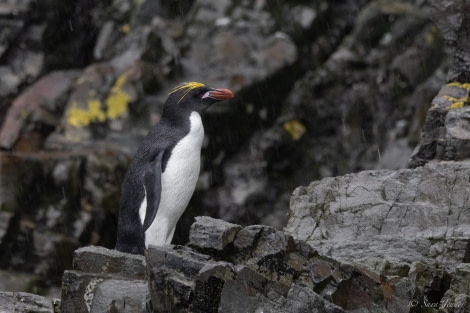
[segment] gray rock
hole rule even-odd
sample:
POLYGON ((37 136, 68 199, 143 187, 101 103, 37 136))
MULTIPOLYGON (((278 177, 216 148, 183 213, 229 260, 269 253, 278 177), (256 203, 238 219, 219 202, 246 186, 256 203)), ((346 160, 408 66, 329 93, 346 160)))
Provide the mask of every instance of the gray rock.
MULTIPOLYGON (((29 51, 20 50, 15 52, 15 58, 11 62, 11 67, 13 71, 20 79, 20 83, 28 82, 36 80, 41 74, 44 69, 44 53, 40 51, 29 51)), ((25 38, 25 41, 32 41, 41 42, 42 33, 44 28, 43 26, 38 26, 31 29, 30 32, 33 33, 35 38, 25 38)))
MULTIPOLYGON (((139 270, 125 271, 124 267, 141 267, 141 257, 96 247, 82 248, 75 253, 74 267, 82 271, 65 271, 63 281, 61 313, 76 312, 228 312, 335 312, 373 312, 379 310, 392 313, 410 312, 413 306, 423 306, 443 300, 449 303, 457 303, 464 308, 468 305, 467 266, 461 263, 452 271, 440 265, 390 260, 385 250, 382 260, 374 256, 370 259, 355 259, 351 253, 348 260, 340 262, 323 255, 321 244, 318 253, 311 247, 313 235, 307 242, 294 239, 290 235, 266 226, 248 226, 236 232, 232 249, 221 249, 193 247, 205 252, 197 252, 187 246, 150 246, 145 256, 148 281, 133 279, 132 274, 141 275, 139 270)), ((388 174, 381 184, 376 184, 375 190, 381 190, 381 186, 387 186, 379 195, 404 204, 408 196, 416 197, 423 204, 423 193, 427 193, 426 188, 420 188, 418 193, 404 183, 414 170, 404 170, 396 174, 402 181, 402 193, 393 182, 392 171, 379 171, 375 178, 388 174)), ((231 229, 234 225, 202 216, 196 222, 193 232, 210 233, 216 243, 222 241, 227 232, 214 230, 231 229)), ((367 199, 370 208, 373 202, 373 186, 366 183, 369 173, 365 176, 360 175, 362 184, 368 191, 357 186, 353 177, 349 178, 348 200, 358 208, 362 199, 367 199)), ((297 189, 292 202, 308 202, 325 193, 319 192, 315 197, 309 188, 303 188, 303 200, 296 199, 301 189, 297 189)), ((360 238, 367 244, 375 238, 369 234, 370 239, 360 238)), ((332 192, 326 191, 327 197, 332 197, 332 192)), ((338 197, 343 204, 347 198, 338 197)), ((332 246, 329 255, 336 253, 332 246)), ((355 252, 361 256, 362 249, 355 252)), ((309 210, 315 206, 310 203, 309 210)))
POLYGON ((461 26, 463 21, 462 16, 465 5, 465 1, 446 1, 432 0, 430 1, 432 8, 432 15, 436 24, 439 28, 444 38, 449 46, 455 46, 458 36, 458 32, 461 26))
POLYGON ((57 71, 43 77, 19 96, 15 100, 9 109, 7 115, 0 131, 0 147, 7 149, 11 149, 17 144, 16 151, 22 151, 17 141, 22 140, 23 145, 27 146, 22 148, 30 152, 29 146, 36 148, 41 148, 44 142, 35 143, 34 136, 31 138, 27 136, 35 125, 41 125, 53 128, 59 124, 60 119, 55 113, 63 110, 65 104, 64 99, 78 75, 79 71, 57 71))
POLYGON ((192 224, 189 239, 189 244, 197 248, 206 249, 213 249, 219 251, 221 251, 233 242, 237 234, 242 228, 240 225, 233 224, 209 217, 196 217, 196 222, 192 224))
MULTIPOLYGON (((25 24, 22 18, 12 20, 8 19, 0 18, 0 24, 2 29, 0 32, 0 56, 3 57, 8 47, 21 32, 25 24)), ((4 17, 16 12, 21 11, 23 14, 26 10, 27 4, 23 6, 24 5, 13 3, 14 4, 6 3, 0 3, 0 17, 4 17)))
MULTIPOLYGON (((289 245, 288 236, 267 226, 251 226, 239 231, 235 240, 234 250, 227 250, 205 249, 210 253, 214 253, 211 257, 197 253, 185 247, 170 246, 162 247, 150 247, 147 254, 147 264, 150 275, 149 280, 152 308, 157 312, 183 312, 188 309, 192 312, 262 312, 301 312, 318 310, 324 312, 344 312, 341 308, 322 298, 309 286, 313 286, 308 274, 301 276, 302 272, 308 273, 308 260, 296 252, 296 244, 289 245), (213 259, 221 258, 233 260, 233 264, 213 259), (244 252, 244 259, 236 254, 244 252), (244 237, 237 241, 238 236, 244 237), (246 250, 251 250, 250 255, 246 250)), ((218 232, 219 240, 224 237, 224 232, 218 232)), ((207 227, 211 230, 215 221, 211 221, 207 227)), ((199 218, 197 222, 199 228, 203 227, 199 218)))
POLYGON ((147 256, 147 264, 149 273, 149 279, 150 293, 153 309, 157 312, 183 312, 188 309, 195 312, 216 312, 220 301, 220 293, 225 281, 233 276, 233 270, 231 264, 224 262, 216 262, 210 259, 210 257, 194 252, 189 249, 182 247, 167 246, 163 247, 151 246, 148 251, 147 256))
MULTIPOLYGON (((249 226, 239 231, 235 239, 233 250, 225 250, 223 254, 214 249, 204 250, 213 254, 213 258, 231 260, 232 264, 214 260, 204 255, 196 254, 187 248, 179 247, 151 247, 148 252, 152 306, 157 312, 171 310, 178 312, 190 307, 198 312, 198 308, 205 312, 261 312, 301 312, 315 309, 324 312, 344 312, 337 304, 356 309, 361 306, 348 303, 343 299, 351 299, 348 286, 361 285, 357 288, 371 289, 372 285, 378 292, 375 296, 382 296, 378 276, 374 279, 350 266, 339 265, 320 260, 300 242, 296 243, 292 238, 270 227, 262 226, 249 226), (206 297, 195 294, 212 294, 211 302, 204 301, 194 302, 197 298, 206 297), (313 282, 313 272, 324 275, 323 279, 313 282), (313 271, 311 264, 320 264, 324 264, 313 271), (336 282, 329 284, 324 282, 332 281, 336 282), (365 281, 370 281, 368 286, 365 281)), ((359 304, 367 306, 374 302, 366 296, 355 297, 367 302, 359 304)), ((207 226, 211 229, 213 221, 207 226)), ((223 233, 219 233, 219 237, 223 237, 223 233)))
POLYGON ((32 312, 43 313, 54 313, 57 311, 55 309, 60 301, 56 299, 47 299, 44 297, 28 293, 22 292, 0 292, 0 312, 5 313, 13 312, 18 313, 28 313, 32 312))
POLYGON ((470 235, 469 214, 466 205, 470 174, 470 164, 467 162, 430 163, 424 167, 413 170, 385 171, 367 171, 334 178, 328 178, 311 183, 310 186, 297 188, 292 195, 290 206, 290 220, 285 232, 306 241, 318 250, 320 254, 327 255, 340 261, 362 263, 369 267, 383 259, 393 262, 404 262, 410 264, 417 261, 430 265, 438 264, 452 273, 461 262, 466 252, 467 241, 470 235))
MULTIPOLYGON (((98 273, 86 273, 86 269, 83 265, 84 272, 74 271, 64 271, 63 284, 60 309, 62 313, 73 312, 82 312, 86 313, 93 312, 145 312, 147 307, 148 294, 148 281, 136 278, 127 278, 117 274, 109 274, 104 272, 98 273)), ((125 261, 119 266, 124 266, 127 262, 125 261)), ((90 270, 94 270, 95 266, 94 264, 90 270)))
POLYGON ((99 284, 108 279, 111 279, 111 275, 105 275, 97 273, 90 273, 74 271, 69 270, 64 272, 62 282, 61 304, 60 309, 62 313, 73 312, 79 312, 88 313, 90 312, 90 308, 93 302, 94 294, 96 288, 99 284))
POLYGON ((114 31, 115 25, 112 21, 108 21, 104 23, 104 24, 101 28, 98 35, 94 49, 93 53, 94 57, 97 61, 102 59, 105 52, 105 47, 106 49, 109 44, 109 40, 112 33, 114 31))
MULTIPOLYGON (((267 106, 262 106, 263 101, 270 92, 263 93, 261 85, 254 93, 262 95, 251 104, 244 95, 242 102, 245 106, 243 123, 250 129, 249 117, 256 117, 253 129, 245 136, 236 125, 229 128, 238 130, 236 139, 245 144, 243 148, 226 159, 222 164, 223 178, 215 191, 205 194, 206 205, 213 207, 222 219, 243 225, 268 223, 272 226, 281 227, 286 224, 285 210, 288 200, 286 194, 299 185, 321 177, 341 175, 365 169, 382 168, 401 168, 406 167, 409 155, 419 137, 419 132, 427 105, 440 87, 445 76, 442 72, 446 70, 441 38, 429 18, 428 7, 409 3, 369 2, 356 1, 353 6, 347 6, 345 2, 332 7, 324 1, 313 7, 317 14, 307 36, 315 35, 315 41, 304 47, 298 43, 298 51, 311 51, 315 65, 295 79, 296 83, 283 94, 269 101, 267 106), (266 107, 272 107, 277 103, 277 99, 283 99, 283 103, 273 115, 266 107), (410 134, 410 115, 417 122, 410 134), (265 217, 269 214, 278 217, 275 222, 265 217), (260 121, 267 121, 268 127, 258 127, 260 121), (334 25, 334 29, 324 29, 324 25, 334 25), (343 9, 347 13, 338 18, 343 9)), ((294 38, 305 36, 302 32, 298 33, 300 16, 296 16, 291 22, 283 23, 277 19, 278 24, 289 25, 281 29, 294 38)), ((295 76, 292 69, 277 73, 280 79, 279 84, 274 79, 265 85, 285 86, 290 80, 284 78, 295 76)), ((284 17, 299 10, 297 6, 292 8, 287 4, 281 8, 284 17)), ((233 131, 221 137, 233 141, 233 131)), ((271 13, 277 9, 272 5, 265 9, 271 13)), ((221 122, 217 129, 227 128, 227 123, 221 122)), ((218 146, 225 147, 222 139, 218 146)))
MULTIPOLYGON (((221 205, 218 212, 219 216, 223 216, 225 220, 232 221, 238 221, 241 223, 247 223, 248 221, 259 220, 272 208, 270 207, 266 210, 252 208, 252 202, 260 203, 271 195, 267 190, 268 178, 266 172, 267 163, 262 157, 262 150, 254 143, 249 155, 241 155, 235 159, 227 161, 224 167, 224 176, 226 179, 224 186, 221 186, 217 191, 221 205)), ((257 142, 262 142, 266 143, 270 139, 264 138, 261 139, 255 136, 257 142)))
POLYGON ((464 1, 431 1, 435 21, 452 53, 453 57, 447 77, 448 83, 442 87, 437 96, 433 99, 431 108, 428 110, 420 141, 413 152, 409 162, 410 167, 420 166, 432 160, 461 160, 469 157, 467 140, 470 136, 468 132, 468 111, 466 107, 468 100, 468 83, 470 76, 470 67, 468 63, 468 42, 469 24, 466 17, 462 16, 462 12, 466 11, 470 5, 464 1))
POLYGON ((247 259, 252 257, 252 249, 256 244, 258 238, 263 229, 262 227, 256 226, 249 226, 244 228, 238 232, 237 236, 234 242, 234 247, 237 251, 237 257, 247 259))
POLYGON ((110 312, 120 312, 124 313, 139 312, 146 312, 148 289, 148 285, 147 281, 139 280, 135 281, 129 280, 109 279, 98 284, 94 290, 94 295, 89 312, 95 313, 110 312))
POLYGON ((188 49, 181 61, 185 72, 188 77, 205 77, 208 84, 230 86, 236 90, 251 83, 257 82, 263 77, 274 73, 282 68, 295 62, 297 58, 297 49, 289 34, 273 31, 274 20, 267 10, 259 10, 255 13, 250 5, 240 5, 228 16, 231 4, 229 1, 222 1, 215 5, 210 1, 202 0, 196 2, 194 6, 195 13, 192 18, 186 34, 186 42, 188 49), (208 60, 207 55, 212 55, 208 60), (205 38, 213 38, 209 41, 205 38), (248 70, 239 71, 243 68, 248 70))
POLYGON ((0 68, 0 97, 2 97, 6 96, 10 94, 14 94, 19 86, 21 81, 19 77, 13 72, 11 68, 3 66, 1 67, 0 68))
POLYGON ((71 312, 147 312, 147 305, 149 297, 148 282, 146 278, 145 260, 143 256, 127 254, 99 247, 87 247, 76 250, 74 257, 74 271, 65 271, 63 278, 61 313, 71 312))
POLYGON ((6 234, 8 227, 9 224, 13 215, 13 213, 0 211, 0 244, 1 244, 5 234, 6 234))
POLYGON ((143 256, 137 255, 131 255, 114 250, 107 249, 102 247, 90 246, 77 249, 74 253, 74 270, 90 273, 102 273, 113 274, 113 277, 120 277, 138 279, 145 279, 146 274, 145 260, 143 256))
MULTIPOLYGON (((36 290, 30 287, 36 285, 38 281, 38 276, 31 273, 26 273, 18 271, 14 271, 10 269, 11 270, 0 270, 0 291, 9 292, 18 292, 26 290, 31 293, 35 293, 36 290)), ((54 297, 60 297, 60 291, 52 296, 54 297)))
MULTIPOLYGON (((128 160, 125 156, 112 153, 104 149, 102 155, 90 154, 85 151, 53 152, 32 155, 4 153, 0 153, 2 177, 0 221, 0 234, 4 233, 9 238, 7 242, 2 243, 0 256, 1 264, 8 264, 20 271, 34 272, 38 276, 36 280, 44 287, 50 286, 60 280, 64 269, 71 267, 73 251, 79 247, 81 239, 90 240, 90 244, 107 241, 109 246, 114 244, 113 234, 107 223, 110 217, 100 208, 107 207, 110 212, 117 210, 120 188, 112 183, 118 175, 122 175, 128 160), (27 190, 28 198, 11 191, 21 184, 27 190), (109 230, 97 236, 90 237, 92 233, 98 234, 104 224, 109 230), (49 198, 45 196, 45 189, 49 190, 48 195, 56 199, 56 203, 51 203, 49 198), (83 197, 87 189, 93 196, 83 197), (36 198, 34 205, 29 201, 30 197, 36 198), (14 234, 6 232, 17 229, 14 234), (121 172, 117 169, 121 167, 121 172)), ((140 277, 144 276, 145 270, 141 263, 140 277)))
POLYGON ((470 76, 470 67, 468 63, 469 54, 468 47, 468 29, 469 31, 468 17, 462 13, 469 9, 469 4, 465 1, 431 1, 432 11, 436 24, 442 33, 445 40, 453 55, 453 61, 448 74, 448 81, 467 82, 470 76))
POLYGON ((454 82, 443 86, 432 102, 432 107, 428 110, 420 141, 410 156, 409 167, 414 167, 421 166, 430 161, 435 160, 461 160, 466 158, 470 155, 468 151, 468 139, 470 135, 467 127, 469 123, 468 109, 465 105, 468 95, 468 85, 454 82))
POLYGON ((219 308, 219 312, 236 313, 244 313, 248 312, 253 313, 266 312, 275 313, 279 312, 284 313, 318 312, 333 313, 343 313, 345 311, 339 307, 323 299, 310 288, 302 287, 294 284, 286 296, 280 296, 274 293, 269 292, 266 294, 253 292, 252 288, 247 288, 247 284, 251 284, 251 281, 235 280, 226 283, 222 292, 221 304, 219 308))
MULTIPOLYGON (((167 89, 177 81, 199 80, 237 91, 233 103, 213 107, 205 117, 205 126, 210 139, 204 147, 203 174, 207 183, 198 190, 180 225, 174 240, 184 244, 194 215, 207 214, 241 225, 268 223, 281 229, 288 220, 285 213, 290 191, 319 177, 340 175, 364 169, 402 167, 411 147, 415 145, 428 105, 444 81, 448 66, 439 34, 429 18, 429 3, 425 1, 398 2, 382 1, 301 2, 235 1, 153 1, 115 0, 106 5, 91 1, 78 1, 71 6, 55 1, 37 2, 16 0, 0 4, 0 50, 5 85, 1 85, 0 120, 14 99, 29 93, 28 85, 53 67, 87 67, 72 89, 22 121, 25 111, 20 109, 16 126, 8 127, 5 147, 25 154, 1 154, 0 231, 9 242, 2 240, 0 256, 2 266, 41 274, 45 285, 69 266, 73 248, 86 244, 113 246, 120 185, 126 165, 149 126, 158 120, 167 89), (84 125, 72 128, 70 119, 81 117, 84 125), (103 63, 90 65, 92 52, 103 63), (109 98, 124 100, 108 106, 109 98)), ((223 250, 199 249, 207 255, 196 275, 179 274, 183 263, 170 252, 169 271, 168 279, 182 295, 195 295, 194 283, 203 286, 202 300, 222 288, 225 299, 230 302, 230 290, 239 290, 241 304, 245 298, 254 311, 323 310, 327 305, 305 304, 308 299, 326 299, 349 308, 358 307, 356 301, 346 301, 348 286, 369 288, 370 293, 359 293, 362 312, 376 303, 402 310, 410 295, 404 291, 416 284, 417 296, 425 297, 423 290, 449 278, 449 273, 428 270, 427 264, 414 281, 403 259, 426 262, 423 252, 441 262, 458 259, 465 250, 469 256, 466 231, 440 237, 444 229, 436 228, 437 235, 424 235, 403 245, 391 235, 399 226, 385 222, 382 232, 388 234, 369 247, 368 241, 348 243, 340 240, 330 250, 346 254, 365 251, 364 260, 349 266, 325 257, 325 246, 308 244, 269 227, 253 226, 242 228, 233 239, 217 238, 211 244, 219 243, 223 250), (379 282, 384 290, 398 289, 386 299, 376 302, 379 282), (396 260, 382 261, 382 247, 395 252, 396 260), (216 291, 207 288, 214 279, 216 291), (219 264, 222 259, 236 268, 219 264), (297 293, 303 303, 294 301, 297 293)), ((467 72, 465 2, 431 2, 441 6, 437 19, 449 24, 443 40, 454 41, 456 65, 452 74, 463 82, 437 97, 424 132, 432 135, 419 152, 418 166, 432 159, 467 158, 467 110, 457 107, 467 95, 465 76, 456 71, 467 72)), ((95 250, 78 256, 87 265, 78 272, 114 280, 124 279, 119 272, 130 266, 129 276, 142 273, 135 260, 95 250), (100 273, 101 266, 111 272, 100 273)), ((400 215, 399 210, 431 217, 438 211, 407 207, 399 202, 390 208, 391 217, 400 215)), ((341 229, 356 234, 347 222, 364 224, 347 211, 341 229)), ((216 302, 189 300, 192 306, 215 310, 216 302)), ((375 225, 384 215, 369 213, 375 225)), ((199 259, 187 251, 188 259, 199 259)), ((308 227, 310 215, 302 223, 308 227)), ((443 213, 435 218, 443 221, 443 213)))
POLYGON ((259 225, 255 225, 246 227, 251 230, 260 229, 259 235, 257 236, 256 241, 252 247, 252 257, 257 258, 273 255, 280 254, 284 254, 288 252, 290 248, 295 249, 292 245, 294 244, 291 238, 281 231, 280 231, 268 226, 259 225))
POLYGON ((450 286, 450 290, 451 290, 457 294, 464 294, 468 296, 470 296, 470 286, 468 283, 470 280, 470 264, 468 263, 461 263, 455 268, 456 274, 455 276, 452 280, 450 286))

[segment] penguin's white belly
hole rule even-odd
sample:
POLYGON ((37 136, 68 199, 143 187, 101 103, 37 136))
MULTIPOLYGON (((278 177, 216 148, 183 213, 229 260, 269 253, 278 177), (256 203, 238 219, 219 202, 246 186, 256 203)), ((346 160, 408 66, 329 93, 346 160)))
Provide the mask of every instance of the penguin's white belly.
POLYGON ((151 225, 145 233, 145 245, 166 245, 171 243, 177 222, 185 210, 190 200, 195 188, 198 179, 200 168, 200 157, 201 149, 204 137, 204 131, 202 121, 200 116, 197 112, 193 112, 190 116, 190 131, 184 138, 179 141, 173 149, 161 178, 161 197, 159 206, 156 217, 151 225))

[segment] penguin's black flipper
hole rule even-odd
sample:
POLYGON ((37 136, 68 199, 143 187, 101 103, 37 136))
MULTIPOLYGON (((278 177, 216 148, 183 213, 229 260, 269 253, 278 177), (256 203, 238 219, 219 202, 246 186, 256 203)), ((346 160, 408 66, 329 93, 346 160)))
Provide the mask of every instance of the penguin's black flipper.
POLYGON ((161 185, 162 165, 162 161, 164 152, 162 149, 158 154, 146 170, 143 175, 143 183, 145 188, 146 194, 147 205, 145 219, 143 225, 143 231, 145 232, 150 226, 153 222, 157 212, 159 206, 161 195, 161 185))

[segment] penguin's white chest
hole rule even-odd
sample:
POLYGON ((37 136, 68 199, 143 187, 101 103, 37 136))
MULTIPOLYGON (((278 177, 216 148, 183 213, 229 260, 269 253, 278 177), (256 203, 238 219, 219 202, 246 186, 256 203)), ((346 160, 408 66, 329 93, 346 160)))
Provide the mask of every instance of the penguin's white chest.
POLYGON ((173 236, 176 224, 186 208, 194 191, 198 179, 200 168, 200 159, 201 149, 204 137, 204 129, 200 115, 196 112, 192 112, 190 116, 190 132, 178 142, 173 149, 167 163, 161 179, 161 197, 159 206, 156 217, 152 224, 145 233, 146 247, 150 244, 157 245, 161 245, 170 244, 173 236))

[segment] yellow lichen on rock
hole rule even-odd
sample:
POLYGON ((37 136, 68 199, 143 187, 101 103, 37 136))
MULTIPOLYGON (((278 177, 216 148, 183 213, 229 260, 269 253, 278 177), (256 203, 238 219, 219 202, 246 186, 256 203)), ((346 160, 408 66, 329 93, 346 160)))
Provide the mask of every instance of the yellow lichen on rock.
POLYGON ((88 125, 93 122, 104 122, 106 118, 105 112, 101 108, 101 102, 95 99, 91 99, 87 101, 88 110, 80 109, 77 102, 72 102, 72 105, 67 115, 67 120, 70 125, 76 127, 83 127, 88 125))
POLYGON ((67 121, 69 125, 79 128, 82 127, 87 127, 90 123, 97 122, 104 122, 107 120, 114 120, 126 114, 128 109, 128 105, 131 99, 124 91, 123 88, 127 80, 129 73, 129 71, 121 75, 115 82, 103 104, 103 100, 97 99, 97 92, 93 89, 88 91, 85 109, 83 104, 81 107, 77 101, 73 101, 67 115, 67 121))
POLYGON ((304 134, 306 130, 305 126, 299 121, 294 119, 289 121, 285 122, 283 126, 284 128, 291 136, 295 141, 299 140, 304 134))
POLYGON ((124 34, 128 34, 130 31, 130 25, 131 24, 127 23, 123 25, 122 25, 121 29, 124 34))
POLYGON ((128 104, 130 100, 128 95, 123 91, 123 87, 127 80, 128 72, 126 72, 120 76, 115 83, 111 90, 110 94, 106 100, 107 112, 107 117, 110 119, 115 119, 123 115, 127 112, 128 104))
POLYGON ((429 46, 433 45, 436 41, 436 37, 440 36, 440 34, 437 27, 436 26, 432 26, 429 33, 428 31, 425 35, 425 41, 429 46))
POLYGON ((456 88, 461 89, 461 93, 460 91, 459 94, 464 94, 464 96, 459 97, 455 97, 447 95, 442 96, 452 104, 447 108, 452 109, 456 109, 463 108, 465 105, 469 100, 470 87, 470 83, 465 83, 453 82, 446 85, 449 87, 453 87, 456 88))
POLYGON ((454 82, 447 84, 448 86, 462 88, 467 90, 470 91, 470 83, 465 83, 454 82))
MULTIPOLYGON (((456 109, 463 108, 464 104, 464 102, 462 101, 456 101, 448 108, 452 109, 456 109)), ((453 100, 448 99, 451 101, 453 100)), ((450 96, 449 98, 451 98, 450 96)))

